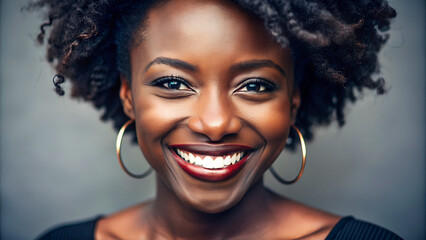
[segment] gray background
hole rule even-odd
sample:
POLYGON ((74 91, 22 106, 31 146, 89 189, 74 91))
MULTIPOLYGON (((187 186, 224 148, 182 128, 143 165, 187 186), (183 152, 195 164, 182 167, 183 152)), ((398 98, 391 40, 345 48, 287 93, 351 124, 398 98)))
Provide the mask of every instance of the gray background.
MULTIPOLYGON (((98 119, 99 114, 85 103, 58 97, 52 90, 51 78, 54 73, 44 59, 44 48, 36 46, 35 40, 40 22, 38 14, 21 13, 19 9, 23 6, 25 1, 1 0, 0 77, 0 106, 1 239, 31 239, 50 226, 63 222, 88 218, 101 214, 108 214, 154 196, 154 175, 142 180, 133 180, 122 172, 117 162, 114 147, 116 135, 109 124, 101 124, 98 119)), ((379 97, 372 93, 366 93, 364 99, 356 105, 348 105, 346 126, 340 129, 334 124, 327 128, 318 129, 315 141, 308 145, 308 161, 305 173, 301 180, 293 186, 281 186, 267 172, 265 181, 271 188, 289 197, 322 209, 342 215, 351 215, 389 228, 407 239, 425 239, 425 16, 425 4, 423 0, 391 0, 391 4, 397 9, 399 15, 390 32, 391 38, 380 56, 383 74, 391 89, 387 95, 379 97)), ((274 166, 288 178, 296 173, 299 155, 290 155, 284 152, 274 166)), ((140 155, 136 147, 131 147, 127 140, 124 150, 124 158, 135 160, 129 166, 136 171, 147 166, 144 159, 142 167, 137 159, 140 155)))

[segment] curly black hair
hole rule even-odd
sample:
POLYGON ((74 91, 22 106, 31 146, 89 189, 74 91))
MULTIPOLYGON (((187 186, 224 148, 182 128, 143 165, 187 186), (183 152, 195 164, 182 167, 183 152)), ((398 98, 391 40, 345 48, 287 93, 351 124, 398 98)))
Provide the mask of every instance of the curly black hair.
MULTIPOLYGON (((389 30, 390 20, 396 16, 395 10, 384 0, 232 0, 237 4, 262 19, 268 32, 284 47, 290 47, 295 64, 295 82, 299 86, 302 100, 296 120, 296 124, 308 140, 313 139, 312 127, 316 125, 327 125, 335 119, 341 127, 345 122, 344 107, 348 101, 354 102, 361 96, 364 89, 376 90, 379 95, 386 91, 384 78, 373 79, 372 75, 379 72, 378 52, 389 37, 385 32, 389 30)), ((65 93, 60 84, 69 79, 72 84, 71 96, 89 101, 98 109, 104 109, 100 119, 105 121, 112 119, 117 130, 129 119, 124 113, 119 96, 120 74, 130 79, 130 71, 129 50, 138 43, 135 36, 141 36, 148 10, 160 3, 168 0, 100 0, 96 1, 86 0, 39 0, 29 4, 28 9, 47 9, 46 22, 40 26, 40 32, 37 39, 40 44, 44 42, 47 27, 51 27, 48 39, 47 60, 55 66, 57 73, 53 79, 56 91, 60 96, 65 93)))

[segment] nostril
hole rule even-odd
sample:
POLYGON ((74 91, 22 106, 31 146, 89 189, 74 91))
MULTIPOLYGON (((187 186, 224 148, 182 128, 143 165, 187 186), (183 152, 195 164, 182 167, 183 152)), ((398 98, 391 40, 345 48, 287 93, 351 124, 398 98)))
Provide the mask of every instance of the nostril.
POLYGON ((194 116, 189 119, 188 123, 188 127, 193 131, 204 135, 208 137, 212 141, 220 141, 224 136, 238 133, 241 129, 241 123, 239 119, 234 116, 230 116, 226 118, 216 116, 216 117, 210 116, 212 117, 202 116, 204 117, 194 116))
POLYGON ((241 125, 239 118, 238 119, 233 110, 234 108, 231 101, 226 97, 229 97, 217 88, 212 89, 208 88, 200 95, 189 119, 188 126, 193 131, 205 135, 212 141, 220 141, 225 135, 234 134, 240 131, 241 125))

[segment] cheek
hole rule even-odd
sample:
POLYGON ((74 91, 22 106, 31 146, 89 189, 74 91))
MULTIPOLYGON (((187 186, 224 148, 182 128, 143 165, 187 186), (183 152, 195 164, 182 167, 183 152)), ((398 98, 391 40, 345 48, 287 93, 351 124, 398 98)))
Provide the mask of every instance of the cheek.
POLYGON ((162 142, 165 136, 177 126, 177 122, 182 118, 180 113, 175 105, 170 103, 163 99, 154 97, 139 97, 134 100, 135 117, 138 142, 143 153, 152 166, 156 169, 156 165, 161 165, 160 163, 164 161, 162 142))
POLYGON ((286 139, 291 122, 290 109, 290 103, 287 98, 282 99, 278 99, 271 102, 267 102, 262 104, 254 104, 250 106, 246 106, 242 109, 243 118, 257 131, 259 135, 263 137, 267 144, 275 144, 280 143, 286 139))
POLYGON ((291 124, 290 107, 290 101, 286 97, 272 102, 268 102, 263 104, 251 106, 249 112, 247 108, 246 113, 256 113, 254 114, 246 114, 245 119, 257 133, 258 135, 262 137, 266 144, 261 157, 262 161, 258 162, 258 167, 261 169, 256 177, 257 178, 261 176, 272 164, 279 155, 285 146, 291 124))
POLYGON ((162 136, 169 131, 173 127, 174 123, 179 117, 179 111, 177 111, 173 104, 168 104, 165 102, 157 99, 153 100, 149 98, 144 98, 139 101, 135 102, 136 118, 140 125, 139 127, 144 138, 156 142, 161 140, 162 136))

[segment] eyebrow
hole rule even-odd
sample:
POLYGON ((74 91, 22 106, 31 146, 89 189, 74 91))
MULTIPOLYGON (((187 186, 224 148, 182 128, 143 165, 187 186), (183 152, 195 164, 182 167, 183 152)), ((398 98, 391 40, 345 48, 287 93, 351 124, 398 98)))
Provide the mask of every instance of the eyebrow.
POLYGON ((244 71, 256 69, 266 67, 271 67, 276 69, 284 76, 286 76, 286 72, 277 64, 271 60, 267 59, 260 59, 258 60, 254 60, 244 61, 231 66, 231 70, 236 71, 244 71))
POLYGON ((163 64, 171 66, 177 68, 192 71, 198 71, 198 68, 195 66, 191 64, 181 60, 171 58, 163 57, 157 57, 157 58, 150 62, 145 68, 145 73, 152 65, 157 64, 163 64))
MULTIPOLYGON (((259 60, 254 60, 242 61, 230 67, 231 71, 244 71, 256 69, 266 67, 271 67, 276 69, 284 76, 286 76, 286 72, 277 64, 271 60, 267 59, 257 59, 259 60)), ((171 58, 163 57, 158 57, 150 62, 145 68, 145 73, 153 64, 163 64, 178 68, 187 70, 192 71, 198 71, 197 67, 191 64, 181 60, 171 58)))

